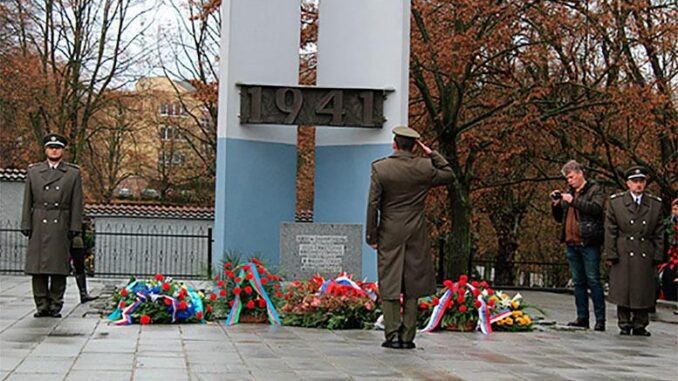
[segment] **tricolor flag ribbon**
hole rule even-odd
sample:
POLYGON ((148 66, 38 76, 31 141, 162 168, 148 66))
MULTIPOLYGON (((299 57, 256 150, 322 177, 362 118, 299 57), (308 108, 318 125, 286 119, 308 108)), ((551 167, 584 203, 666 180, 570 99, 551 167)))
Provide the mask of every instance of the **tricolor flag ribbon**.
POLYGON ((374 292, 365 290, 361 287, 354 281, 348 277, 345 273, 341 273, 336 279, 324 281, 318 293, 320 295, 325 294, 327 289, 330 284, 336 284, 344 286, 348 286, 355 290, 359 294, 367 297, 373 301, 377 301, 377 296, 374 292))
MULTIPOLYGON (((248 266, 253 277, 248 281, 266 303, 267 311, 269 322, 273 325, 280 326, 281 324, 280 318, 272 302, 268 296, 265 290, 258 273, 256 270, 257 268, 255 264, 251 262, 246 262, 240 269, 238 276, 241 280, 240 284, 235 285, 239 287, 245 279, 245 272, 243 266, 248 266)), ((232 326, 238 323, 242 307, 242 302, 240 296, 236 295, 235 299, 225 323, 226 326, 232 326)))
POLYGON ((438 305, 435 306, 432 312, 431 318, 427 324, 420 332, 426 332, 430 333, 439 325, 442 318, 447 307, 447 302, 452 296, 452 292, 449 288, 443 295, 440 299, 438 305))

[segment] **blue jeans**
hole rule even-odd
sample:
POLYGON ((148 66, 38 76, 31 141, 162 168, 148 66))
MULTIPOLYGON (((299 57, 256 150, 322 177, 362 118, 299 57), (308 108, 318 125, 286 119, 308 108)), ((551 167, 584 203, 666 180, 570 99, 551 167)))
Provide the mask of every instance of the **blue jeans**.
POLYGON ((575 301, 578 319, 589 319, 588 296, 588 289, 591 289, 591 298, 593 302, 595 316, 597 321, 605 321, 605 302, 604 295, 600 280, 600 246, 569 246, 568 244, 566 253, 570 268, 574 285, 575 301))

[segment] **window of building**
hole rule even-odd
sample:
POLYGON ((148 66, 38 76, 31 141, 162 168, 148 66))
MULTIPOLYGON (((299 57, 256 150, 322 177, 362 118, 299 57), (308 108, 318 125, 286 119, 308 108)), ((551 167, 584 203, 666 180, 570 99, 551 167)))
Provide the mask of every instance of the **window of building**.
POLYGON ((186 161, 186 155, 180 152, 159 152, 159 163, 162 165, 170 165, 168 164, 176 165, 180 165, 186 161))

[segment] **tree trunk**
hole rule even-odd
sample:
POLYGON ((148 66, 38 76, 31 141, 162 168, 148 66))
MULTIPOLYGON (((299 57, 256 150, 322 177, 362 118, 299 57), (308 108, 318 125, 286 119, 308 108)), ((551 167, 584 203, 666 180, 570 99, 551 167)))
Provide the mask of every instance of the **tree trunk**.
POLYGON ((448 188, 448 211, 451 215, 451 228, 450 239, 446 242, 445 255, 446 279, 457 279, 462 274, 468 274, 469 269, 468 267, 472 252, 471 225, 471 221, 472 207, 468 191, 455 189, 453 185, 448 188))
POLYGON ((515 275, 513 266, 514 264, 515 253, 518 246, 516 237, 513 237, 510 233, 506 235, 502 234, 498 234, 497 240, 498 244, 498 251, 495 258, 495 274, 494 285, 513 285, 515 275))

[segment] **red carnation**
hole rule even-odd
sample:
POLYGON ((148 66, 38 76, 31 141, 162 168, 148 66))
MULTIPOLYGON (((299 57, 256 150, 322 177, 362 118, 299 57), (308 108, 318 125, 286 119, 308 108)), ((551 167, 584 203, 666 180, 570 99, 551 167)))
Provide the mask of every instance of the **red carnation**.
POLYGON ((449 289, 451 289, 453 286, 453 282, 450 280, 445 280, 443 283, 443 285, 449 289))
POLYGON ((253 290, 252 287, 248 286, 247 285, 244 289, 245 293, 247 294, 251 294, 253 290))
POLYGON ((260 308, 262 308, 266 307, 266 301, 263 299, 258 299, 258 304, 260 308))
POLYGON ((222 290, 224 289, 220 290, 220 295, 221 297, 225 297, 227 294, 226 290, 222 290))
POLYGON ((181 310, 185 310, 187 307, 187 303, 185 301, 181 301, 179 304, 179 309, 181 310))
POLYGON ((296 286, 298 286, 302 283, 298 280, 294 282, 295 287, 296 286))
POLYGON ((283 295, 282 294, 280 291, 276 291, 275 293, 276 297, 281 298, 282 298, 283 295))
POLYGON ((468 277, 465 275, 461 275, 458 282, 460 287, 462 287, 466 285, 468 280, 468 277))
POLYGON ((158 273, 158 274, 155 275, 155 279, 160 282, 164 280, 164 276, 163 275, 158 273))
POLYGON ((219 287, 223 287, 224 286, 224 282, 221 280, 217 282, 217 286, 219 287))
POLYGON ((210 296, 210 298, 213 302, 214 301, 217 299, 217 295, 214 293, 213 292, 210 296))
POLYGON ((236 287, 233 289, 233 293, 236 295, 240 295, 241 291, 242 290, 238 287, 236 287))
POLYGON ((291 294, 285 294, 284 297, 285 300, 289 300, 291 296, 289 295, 291 294))
POLYGON ((218 281, 219 279, 219 275, 217 275, 214 277, 214 281, 218 281))
POLYGON ((243 265, 242 268, 243 269, 246 271, 250 270, 250 266, 248 265, 243 265))
POLYGON ((230 300, 229 302, 229 306, 232 307, 234 303, 234 300, 230 300))
POLYGON ((230 270, 226 272, 226 274, 229 279, 234 277, 235 276, 233 271, 230 271, 230 270))
POLYGON ((492 293, 494 293, 492 289, 489 288, 485 291, 487 291, 488 295, 490 295, 490 296, 494 294, 492 293))
POLYGON ((420 309, 426 309, 428 308, 426 303, 420 303, 419 306, 420 309))
POLYGON ((465 313, 467 311, 467 307, 465 305, 461 305, 459 308, 459 310, 461 313, 465 313))
POLYGON ((493 307, 495 303, 494 304, 494 299, 490 299, 487 303, 488 306, 493 307))
POLYGON ((169 291, 171 287, 169 283, 163 283, 162 285, 162 289, 165 291, 169 291))
POLYGON ((254 301, 250 300, 251 301, 248 301, 247 305, 246 305, 248 309, 254 309, 255 307, 254 301))
POLYGON ((482 304, 480 301, 476 301, 475 304, 474 304, 476 308, 480 308, 482 304))
POLYGON ((252 273, 247 273, 245 277, 246 280, 250 280, 254 278, 253 277, 252 273))
POLYGON ((482 281, 480 284, 482 287, 486 288, 490 285, 485 281, 482 281))
POLYGON ((432 299, 432 303, 435 307, 436 306, 439 304, 439 298, 435 297, 432 299))
POLYGON ((257 271, 259 274, 263 274, 265 271, 266 270, 262 267, 258 267, 257 270, 257 271))
POLYGON ((206 306, 206 310, 208 313, 212 311, 212 309, 211 305, 207 304, 206 306))
POLYGON ((242 279, 240 277, 236 277, 234 280, 235 283, 237 284, 241 283, 242 279))
POLYGON ((474 287, 478 287, 479 285, 480 284, 476 281, 474 281, 470 284, 474 287))
POLYGON ((261 284, 264 285, 265 285, 269 282, 268 281, 266 278, 262 278, 261 280, 261 284))
POLYGON ((196 314, 196 318, 199 320, 201 320, 203 316, 203 313, 200 311, 199 310, 196 314))
POLYGON ((120 301, 119 306, 119 308, 123 309, 124 308, 126 304, 125 305, 125 301, 120 301))
POLYGON ((140 319, 140 323, 143 325, 147 325, 151 323, 151 317, 148 315, 142 315, 140 319))
POLYGON ((277 290, 281 289, 280 288, 280 284, 277 284, 277 283, 272 286, 277 290))
POLYGON ((459 302, 460 304, 465 302, 465 299, 464 295, 459 295, 456 300, 458 304, 459 302))
POLYGON ((473 295, 477 297, 479 294, 480 296, 480 290, 478 289, 473 289, 472 292, 473 295))
POLYGON ((169 305, 173 304, 172 303, 171 299, 165 298, 164 299, 164 303, 169 306, 169 305))
POLYGON ((227 262, 224 264, 224 268, 227 269, 229 269, 232 265, 232 263, 231 262, 227 262))
POLYGON ((128 289, 124 288, 120 291, 120 296, 122 297, 126 297, 128 294, 127 290, 128 289))

